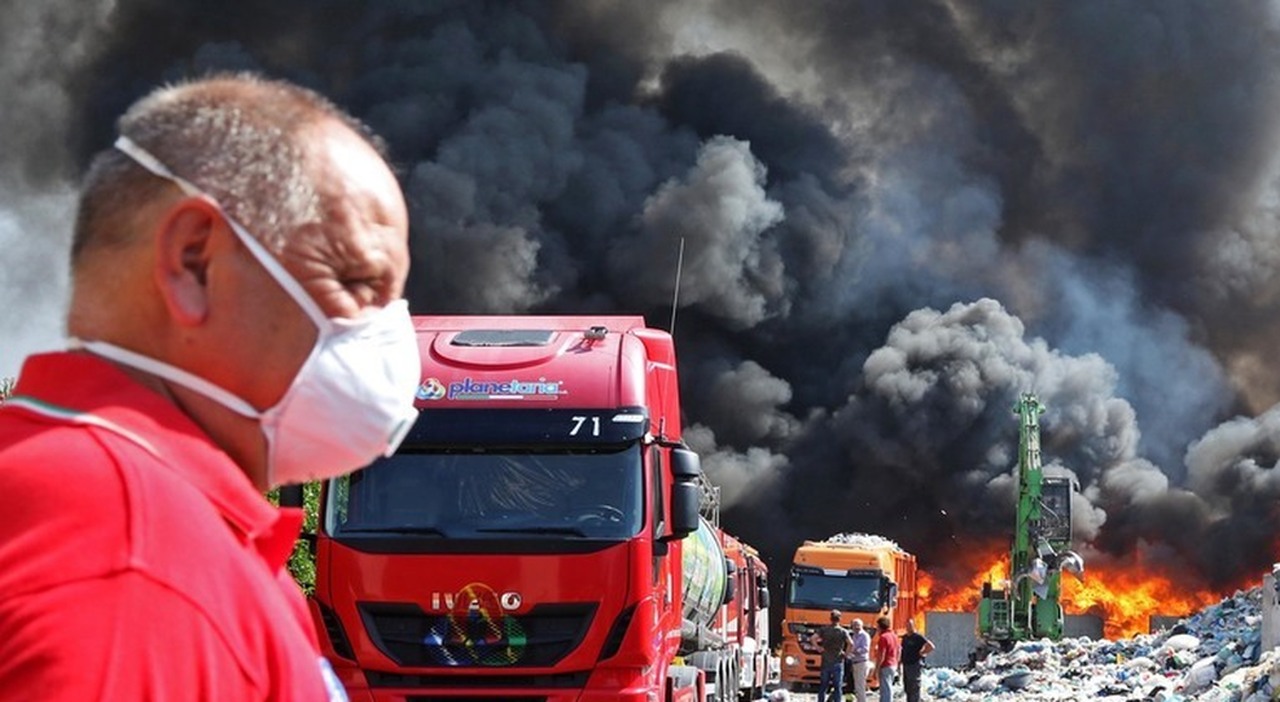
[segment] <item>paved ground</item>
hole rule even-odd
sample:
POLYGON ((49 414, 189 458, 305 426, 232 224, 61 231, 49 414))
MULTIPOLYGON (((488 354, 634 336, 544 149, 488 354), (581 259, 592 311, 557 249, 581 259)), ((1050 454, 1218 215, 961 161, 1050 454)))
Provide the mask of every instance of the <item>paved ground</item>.
MULTIPOLYGON (((817 702, 817 695, 813 693, 804 693, 792 692, 787 699, 791 702, 817 702)), ((879 702, 878 692, 874 691, 868 691, 867 702, 879 702)), ((905 698, 899 689, 894 696, 895 702, 904 702, 905 698)), ((846 702, 850 701, 854 698, 851 693, 846 693, 843 698, 846 702)), ((773 701, 766 697, 767 702, 773 702, 773 701)))

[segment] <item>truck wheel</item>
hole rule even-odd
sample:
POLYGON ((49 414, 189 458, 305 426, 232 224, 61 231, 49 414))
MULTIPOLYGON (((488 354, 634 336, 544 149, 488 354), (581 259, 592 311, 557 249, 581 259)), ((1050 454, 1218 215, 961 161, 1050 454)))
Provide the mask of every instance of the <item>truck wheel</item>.
POLYGON ((739 681, 738 679, 736 662, 730 657, 726 656, 723 663, 723 691, 720 697, 725 702, 736 702, 739 681))
POLYGON ((753 659, 751 663, 751 670, 750 681, 747 687, 739 691, 739 698, 740 702, 753 702, 763 696, 763 692, 757 682, 761 677, 761 672, 759 668, 759 662, 753 659))
POLYGON ((737 682, 734 663, 728 656, 717 656, 715 671, 715 694, 713 698, 714 702, 734 702, 736 696, 737 682))

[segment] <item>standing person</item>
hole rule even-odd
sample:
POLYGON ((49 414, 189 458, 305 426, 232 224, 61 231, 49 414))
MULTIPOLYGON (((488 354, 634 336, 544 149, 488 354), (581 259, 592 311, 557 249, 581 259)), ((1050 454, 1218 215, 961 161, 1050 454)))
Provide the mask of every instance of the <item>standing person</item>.
POLYGON ((830 699, 836 702, 842 702, 843 689, 844 662, 852 643, 848 631, 839 625, 841 614, 839 610, 831 610, 830 615, 830 624, 820 629, 814 636, 815 642, 821 649, 821 664, 818 694, 818 702, 828 702, 827 690, 831 691, 830 699))
POLYGON ((408 269, 407 212, 401 190, 376 141, 361 125, 312 90, 244 74, 209 77, 159 89, 134 104, 117 122, 118 141, 93 159, 82 188, 71 254, 73 288, 67 324, 72 350, 33 356, 25 362, 13 395, 0 409, 0 700, 346 700, 322 656, 304 599, 284 566, 302 523, 300 510, 277 510, 263 496, 269 487, 340 475, 394 450, 416 415, 412 402, 420 371, 416 340, 402 293, 408 269))
POLYGON ((870 671, 870 657, 871 637, 865 629, 862 621, 856 619, 852 622, 851 639, 851 647, 849 657, 850 668, 856 702, 866 702, 868 676, 870 671))
POLYGON ((900 657, 900 643, 897 636, 891 629, 891 619, 887 616, 880 616, 877 621, 877 634, 875 659, 879 686, 879 694, 880 702, 892 702, 892 687, 895 680, 895 675, 900 657))
POLYGON ((920 686, 922 662, 935 648, 933 643, 917 631, 913 620, 908 619, 906 625, 906 633, 901 640, 901 662, 903 686, 906 696, 907 702, 920 702, 920 686))

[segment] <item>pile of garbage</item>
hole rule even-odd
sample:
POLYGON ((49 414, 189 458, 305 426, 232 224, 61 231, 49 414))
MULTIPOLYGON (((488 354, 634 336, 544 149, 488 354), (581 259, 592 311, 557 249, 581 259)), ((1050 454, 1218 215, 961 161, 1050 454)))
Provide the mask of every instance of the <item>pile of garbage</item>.
POLYGON ((921 682, 927 698, 967 702, 995 700, 1094 700, 1171 702, 1200 701, 1223 702, 1260 702, 1280 697, 1280 657, 1275 650, 1261 651, 1261 587, 1237 594, 1186 618, 1169 630, 1118 641, 1072 638, 1054 642, 1047 640, 1020 642, 1007 652, 993 653, 969 669, 926 668, 921 682))
POLYGON ((895 541, 879 535, 857 532, 835 534, 824 541, 830 543, 847 544, 870 549, 874 548, 887 547, 901 552, 902 548, 895 541))

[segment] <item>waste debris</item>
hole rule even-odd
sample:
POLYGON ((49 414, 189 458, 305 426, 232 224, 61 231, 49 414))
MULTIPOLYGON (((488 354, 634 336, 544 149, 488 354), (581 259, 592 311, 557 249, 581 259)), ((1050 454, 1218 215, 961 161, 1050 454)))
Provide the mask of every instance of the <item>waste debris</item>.
POLYGON ((1181 620, 1170 629, 1123 640, 1069 638, 1054 642, 1047 639, 1018 642, 1008 651, 992 653, 967 670, 925 667, 921 681, 926 698, 956 702, 1084 700, 1150 702, 1260 702, 1280 698, 1280 655, 1275 650, 1261 651, 1261 587, 1240 592, 1181 620))

